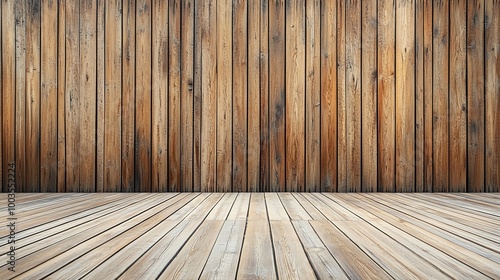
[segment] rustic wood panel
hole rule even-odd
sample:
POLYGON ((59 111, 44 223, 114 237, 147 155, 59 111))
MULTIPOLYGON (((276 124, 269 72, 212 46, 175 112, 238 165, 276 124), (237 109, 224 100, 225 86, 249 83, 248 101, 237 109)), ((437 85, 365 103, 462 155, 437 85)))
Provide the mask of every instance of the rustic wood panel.
POLYGON ((499 130, 499 0, 444 1, 416 0, 341 1, 309 0, 238 1, 150 0, 72 1, 2 0, 0 4, 1 24, 0 171, 2 190, 7 192, 9 164, 16 164, 16 190, 20 192, 246 191, 371 192, 429 192, 498 191, 500 182, 499 130))

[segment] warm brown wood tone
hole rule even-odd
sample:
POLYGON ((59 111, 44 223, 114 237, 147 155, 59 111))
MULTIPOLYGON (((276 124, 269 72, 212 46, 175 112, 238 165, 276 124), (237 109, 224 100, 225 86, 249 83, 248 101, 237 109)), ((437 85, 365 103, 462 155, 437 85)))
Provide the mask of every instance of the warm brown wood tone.
MULTIPOLYGON (((86 0, 1 0, 0 5, 1 22, 0 89, 0 181, 3 192, 7 191, 9 164, 16 164, 16 190, 20 192, 167 192, 212 191, 401 192, 498 192, 500 183, 499 23, 499 0, 370 0, 274 0, 270 1, 228 0, 112 0, 108 1, 86 0)), ((303 225, 301 231, 310 232, 310 228, 303 225)))
MULTIPOLYGON (((253 193, 237 194, 233 193, 105 194, 22 194, 18 195, 18 217, 24 225, 16 234, 18 246, 16 272, 9 271, 4 263, 0 264, 0 279, 41 279, 45 277, 59 279, 116 279, 202 279, 213 278, 232 279, 236 277, 243 279, 312 279, 316 278, 355 279, 447 278, 496 279, 500 277, 500 260, 498 230, 491 225, 500 225, 498 210, 500 197, 489 194, 391 194, 373 193, 367 194, 253 193)), ((0 249, 5 252, 8 245, 4 242, 0 249)))

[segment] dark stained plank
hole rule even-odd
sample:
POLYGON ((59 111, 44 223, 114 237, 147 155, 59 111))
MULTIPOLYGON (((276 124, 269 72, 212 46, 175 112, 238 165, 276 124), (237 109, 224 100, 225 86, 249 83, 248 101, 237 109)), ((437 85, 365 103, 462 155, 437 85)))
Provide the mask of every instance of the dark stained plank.
POLYGON ((285 191, 285 129, 285 37, 285 5, 284 0, 272 0, 269 4, 269 100, 269 134, 270 156, 269 154, 270 163, 269 167, 270 179, 269 191, 285 191))
POLYGON ((321 112, 320 127, 320 181, 321 187, 316 191, 330 192, 337 191, 337 126, 337 42, 337 11, 336 2, 332 1, 321 1, 320 30, 320 62, 321 74, 320 108, 321 112))
POLYGON ((365 1, 361 3, 362 7, 361 29, 362 31, 361 38, 362 38, 361 45, 362 49, 361 58, 361 129, 362 133, 361 154, 361 191, 366 192, 372 192, 377 191, 377 179, 378 175, 377 170, 378 167, 377 162, 377 133, 377 106, 378 82, 377 71, 378 67, 377 62, 377 1, 365 1))
POLYGON ((449 52, 450 58, 449 62, 450 80, 449 88, 450 93, 449 98, 449 140, 449 191, 466 192, 467 160, 467 125, 466 110, 467 106, 466 93, 466 29, 467 25, 466 18, 466 1, 455 0, 450 3, 450 48, 449 52))
POLYGON ((485 104, 484 79, 485 75, 484 70, 485 63, 484 56, 484 0, 467 1, 467 100, 467 191, 476 192, 481 192, 485 190, 485 178, 484 174, 485 168, 485 133, 484 129, 485 119, 485 104))
POLYGON ((415 192, 422 192, 424 188, 424 130, 425 128, 424 123, 425 119, 424 114, 425 103, 424 94, 424 17, 424 0, 416 0, 415 7, 415 192))
POLYGON ((390 192, 395 191, 395 168, 396 164, 395 121, 396 110, 395 105, 396 92, 395 83, 395 2, 391 0, 380 0, 378 3, 378 36, 377 40, 378 58, 378 128, 378 173, 379 191, 386 192, 390 192))

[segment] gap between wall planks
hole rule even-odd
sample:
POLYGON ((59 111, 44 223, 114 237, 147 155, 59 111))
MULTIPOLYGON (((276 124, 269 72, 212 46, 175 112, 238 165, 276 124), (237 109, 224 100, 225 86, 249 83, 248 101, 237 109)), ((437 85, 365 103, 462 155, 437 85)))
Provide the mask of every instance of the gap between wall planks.
POLYGON ((443 1, 418 0, 338 1, 273 0, 269 1, 227 0, 136 0, 25 1, 1 0, 0 5, 1 28, 0 85, 0 154, 2 191, 8 191, 8 164, 16 163, 17 192, 182 191, 337 191, 434 192, 478 191, 497 192, 500 184, 500 115, 499 0, 443 1))

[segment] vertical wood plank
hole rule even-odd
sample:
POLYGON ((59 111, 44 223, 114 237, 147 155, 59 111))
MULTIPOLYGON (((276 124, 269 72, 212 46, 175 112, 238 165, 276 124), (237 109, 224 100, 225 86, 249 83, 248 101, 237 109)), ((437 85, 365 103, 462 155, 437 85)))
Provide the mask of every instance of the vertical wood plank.
POLYGON ((468 148, 467 169, 467 191, 476 192, 482 192, 485 188, 484 168, 485 156, 485 140, 484 133, 485 113, 484 80, 484 67, 485 63, 484 58, 484 0, 468 1, 467 16, 467 137, 468 148))
POLYGON ((15 143, 13 143, 15 148, 16 176, 16 191, 23 192, 28 191, 25 184, 26 167, 26 155, 26 80, 26 22, 27 18, 26 11, 26 1, 16 1, 15 6, 15 55, 16 59, 15 64, 15 103, 13 103, 15 110, 15 121, 11 124, 15 126, 15 143))
POLYGON ((65 81, 66 79, 66 42, 65 38, 66 22, 66 0, 58 0, 58 33, 57 40, 58 48, 57 59, 58 63, 57 68, 57 125, 57 169, 57 192, 66 192, 66 115, 65 107, 66 85, 65 81))
POLYGON ((348 0, 346 4, 346 23, 345 27, 346 33, 346 50, 345 54, 346 58, 346 77, 345 81, 346 93, 346 116, 347 156, 346 161, 347 165, 347 192, 357 192, 361 191, 361 85, 361 1, 357 0, 348 0))
POLYGON ((306 37, 305 20, 305 1, 286 1, 286 33, 285 37, 286 43, 286 79, 286 107, 285 112, 286 118, 285 123, 286 129, 285 146, 286 156, 286 191, 304 191, 305 164, 304 159, 304 155, 305 141, 304 137, 306 132, 304 127, 305 119, 305 44, 306 37))
POLYGON ((364 1, 362 4, 362 32, 361 36, 362 40, 362 46, 361 63, 362 67, 361 72, 362 81, 361 88, 361 129, 362 133, 361 162, 361 190, 365 192, 370 192, 377 191, 377 96, 377 3, 374 1, 364 1))
MULTIPOLYGON (((168 191, 169 165, 169 163, 176 163, 175 150, 172 158, 168 158, 169 148, 169 119, 169 86, 170 71, 171 69, 177 73, 179 69, 171 68, 169 63, 174 62, 178 53, 174 46, 172 50, 172 60, 169 51, 169 30, 173 30, 172 37, 178 36, 173 26, 179 21, 177 12, 171 10, 169 5, 175 6, 174 1, 153 1, 152 20, 153 20, 152 31, 152 125, 152 192, 168 191), (172 18, 169 22, 169 13, 172 13, 172 18)), ((178 87, 179 83, 178 79, 173 78, 171 83, 178 87)), ((176 93, 173 87, 171 94, 172 99, 178 98, 178 95, 174 97, 176 93)), ((174 142, 173 145, 179 145, 173 137, 174 142)), ((174 136, 177 133, 173 132, 174 136)))
POLYGON ((80 28, 80 2, 66 6, 66 44, 66 87, 65 108, 66 118, 66 191, 71 192, 79 191, 80 178, 79 169, 79 159, 78 150, 79 152, 80 131, 78 127, 80 117, 80 56, 79 58, 80 50, 80 28))
POLYGON ((416 0, 415 9, 415 178, 415 192, 422 192, 424 188, 424 105, 425 107, 424 98, 424 24, 424 0, 416 0))
MULTIPOLYGON (((232 77, 233 81, 233 137, 232 141, 233 156, 232 177, 233 191, 247 191, 247 89, 247 4, 246 0, 235 0, 233 3, 233 41, 233 73, 232 77)), ((219 76, 219 80, 224 76, 219 76)), ((224 88, 218 88, 220 91, 224 88)))
POLYGON ((377 37, 378 61, 378 130, 378 171, 379 191, 386 192, 391 192, 395 191, 395 168, 396 164, 395 157, 396 153, 395 146, 395 102, 396 98, 395 83, 395 9, 396 3, 392 0, 378 0, 378 33, 377 37))
POLYGON ((193 143, 194 139, 193 126, 193 118, 194 114, 193 109, 194 102, 193 97, 194 95, 193 78, 194 38, 194 0, 181 1, 181 13, 182 17, 181 28, 181 95, 180 93, 181 101, 181 143, 182 148, 181 153, 181 183, 180 181, 181 190, 189 192, 193 191, 193 143))
POLYGON ((15 1, 11 0, 6 1, 2 1, 2 60, 2 147, 2 168, 4 176, 2 183, 4 192, 8 192, 8 175, 9 164, 15 161, 15 133, 14 129, 15 113, 15 109, 14 105, 15 99, 15 17, 15 1))
POLYGON ((398 1, 396 8, 396 91, 396 192, 407 192, 414 191, 415 179, 415 108, 414 104, 415 92, 414 60, 415 32, 414 25, 415 5, 415 1, 398 1))
POLYGON ((268 1, 261 1, 260 18, 260 88, 260 168, 260 191, 270 191, 270 107, 270 99, 269 76, 269 8, 268 1))
POLYGON ((202 91, 201 100, 201 139, 200 143, 201 151, 201 191, 206 191, 210 192, 216 190, 216 153, 217 149, 216 136, 217 89, 217 72, 216 66, 217 54, 216 50, 217 44, 216 14, 217 10, 216 3, 212 0, 202 2, 200 19, 201 21, 201 69, 201 87, 202 91))
POLYGON ((486 141, 485 192, 498 192, 500 184, 500 153, 499 149, 500 145, 500 54, 500 1, 496 0, 494 1, 487 1, 485 4, 485 65, 485 87, 486 109, 486 141))
POLYGON ((448 1, 438 0, 433 3, 433 59, 433 119, 433 159, 434 163, 433 176, 434 180, 433 185, 435 192, 444 192, 448 191, 449 184, 448 159, 448 140, 449 132, 448 117, 449 111, 448 88, 449 36, 448 32, 449 14, 449 10, 448 1))
POLYGON ((105 1, 105 35, 105 97, 104 104, 105 108, 104 123, 105 128, 104 141, 104 191, 108 192, 113 191, 120 191, 121 185, 121 136, 121 125, 122 67, 122 31, 122 0, 105 1))
POLYGON ((26 171, 26 191, 56 191, 57 183, 57 94, 57 9, 57 1, 48 1, 41 3, 37 1, 27 1, 26 55, 26 154, 26 160, 29 165, 26 171), (50 175, 44 177, 49 179, 50 183, 40 184, 41 161, 50 175), (45 155, 51 160, 44 162, 41 153, 41 146, 47 147, 45 155), (41 89, 46 95, 45 104, 41 103, 41 89), (41 49, 41 38, 44 38, 44 45, 41 49), (40 126, 41 122, 46 127, 42 130, 40 126), (40 56, 46 58, 41 64, 40 56), (49 105, 41 110, 41 105, 49 105), (42 24, 41 19, 42 13, 44 15, 42 24), (40 84, 40 75, 42 75, 41 80, 42 84, 40 84), (44 135, 40 135, 43 130, 44 135))
POLYGON ((346 9, 346 0, 341 0, 337 2, 337 80, 337 115, 338 113, 337 122, 338 126, 337 129, 338 133, 337 144, 337 171, 338 169, 337 178, 337 192, 347 192, 347 176, 348 172, 347 163, 347 115, 346 100, 347 96, 346 87, 346 9))
POLYGON ((96 15, 97 9, 96 2, 91 0, 82 0, 80 4, 80 68, 80 117, 78 125, 80 130, 79 155, 79 169, 80 177, 79 190, 82 192, 91 192, 95 191, 96 177, 96 100, 97 95, 96 88, 97 83, 96 66, 97 57, 96 56, 96 36, 96 15))
POLYGON ((449 90, 449 119, 450 130, 449 141, 449 191, 462 192, 466 192, 467 156, 467 147, 466 100, 467 93, 466 90, 466 43, 466 1, 458 0, 453 0, 450 4, 450 48, 449 75, 450 79, 449 90))
POLYGON ((169 140, 168 157, 162 160, 168 160, 169 179, 169 191, 180 191, 181 161, 181 136, 180 131, 181 127, 180 116, 181 116, 180 109, 180 102, 181 84, 180 75, 181 51, 180 47, 181 33, 180 35, 181 25, 180 1, 176 0, 170 0, 169 9, 169 65, 169 77, 168 81, 169 85, 168 94, 169 98, 168 103, 168 121, 169 125, 168 138, 169 140))
MULTIPOLYGON (((237 35, 233 36, 232 30, 237 31, 237 25, 233 26, 233 16, 232 11, 237 9, 237 2, 235 2, 233 8, 231 0, 217 1, 217 117, 217 168, 217 191, 231 191, 232 177, 232 168, 233 148, 236 156, 238 152, 233 147, 232 131, 233 127, 233 116, 235 121, 238 117, 235 111, 233 114, 233 93, 232 90, 233 82, 238 76, 237 72, 242 69, 235 69, 235 76, 233 77, 232 69, 233 67, 233 42, 236 48, 236 44, 237 35)), ((242 97, 241 95, 235 96, 241 92, 235 90, 234 94, 235 110, 237 99, 242 97)), ((237 159, 235 155, 235 170, 237 167, 237 159)), ((234 127, 235 135, 238 128, 234 127)), ((239 57, 235 57, 235 61, 238 61, 239 57)), ((239 67, 235 62, 234 67, 239 67)), ((240 156, 244 151, 240 151, 240 156)), ((234 176, 234 181, 238 178, 234 176)))
POLYGON ((433 62, 433 25, 432 27, 433 19, 433 4, 432 0, 424 0, 424 21, 423 25, 424 33, 424 109, 424 182, 423 191, 428 192, 432 192, 433 184, 433 118, 432 114, 433 106, 432 108, 433 100, 433 62))
POLYGON ((151 54, 151 0, 139 0, 136 4, 136 64, 135 73, 136 85, 135 120, 135 190, 143 192, 151 191, 152 154, 151 147, 152 142, 151 127, 151 54))
POLYGON ((306 1, 306 25, 305 30, 306 36, 305 55, 306 59, 305 80, 305 131, 304 131, 306 139, 304 155, 305 157, 305 188, 302 190, 310 192, 320 191, 320 136, 321 138, 320 129, 321 122, 320 118, 321 100, 321 67, 320 63, 321 59, 320 49, 321 43, 320 25, 321 21, 320 8, 320 0, 315 0, 311 1, 306 1))
MULTIPOLYGON (((105 93, 106 73, 105 64, 109 66, 105 61, 105 26, 106 22, 105 5, 104 1, 97 1, 97 67, 96 69, 97 73, 97 96, 96 100, 97 104, 97 130, 96 149, 97 153, 96 160, 96 183, 95 192, 104 192, 105 176, 105 136, 106 138, 105 131, 105 99, 106 91, 105 93)), ((121 45, 117 47, 121 50, 121 45)), ((121 28, 119 32, 121 33, 121 28)), ((117 165, 119 166, 119 161, 117 165)))
POLYGON ((122 32, 123 36, 122 47, 123 51, 122 64, 122 110, 121 161, 121 191, 126 192, 133 192, 135 188, 135 112, 135 28, 136 10, 135 1, 131 0, 123 0, 123 10, 122 32))
POLYGON ((284 0, 271 0, 269 7, 269 96, 269 126, 270 156, 270 191, 285 191, 285 118, 285 37, 285 5, 284 0))
POLYGON ((194 62, 193 95, 193 191, 201 191, 201 128, 202 122, 201 118, 202 108, 202 55, 202 27, 203 19, 201 18, 202 14, 202 6, 200 2, 195 0, 194 5, 194 54, 193 58, 194 62))
POLYGON ((260 10, 261 4, 257 1, 248 1, 248 88, 248 145, 247 149, 248 161, 247 172, 248 176, 247 181, 247 190, 252 192, 259 191, 260 173, 259 167, 260 161, 260 137, 260 115, 261 113, 260 89, 260 10))
POLYGON ((321 1, 320 37, 321 67, 320 71, 321 75, 320 110, 321 117, 320 124, 321 135, 320 140, 321 145, 320 148, 320 178, 321 187, 317 191, 328 192, 337 191, 337 94, 337 9, 335 1, 321 1))

